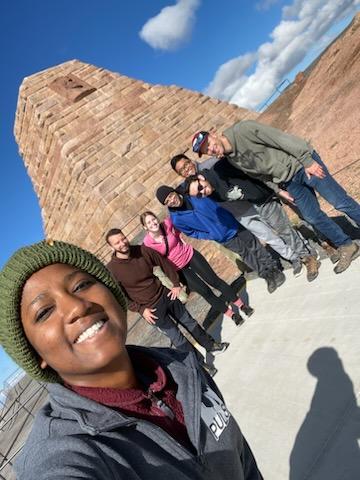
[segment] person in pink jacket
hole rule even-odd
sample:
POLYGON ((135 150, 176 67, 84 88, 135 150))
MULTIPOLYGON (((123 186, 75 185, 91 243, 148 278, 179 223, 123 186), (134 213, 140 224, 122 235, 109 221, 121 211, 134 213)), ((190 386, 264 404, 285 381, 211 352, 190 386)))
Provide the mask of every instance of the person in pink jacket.
POLYGON ((232 318, 236 325, 240 325, 244 322, 240 312, 244 312, 248 317, 253 313, 253 309, 249 306, 245 305, 242 300, 238 297, 236 291, 218 276, 211 267, 205 258, 191 245, 184 242, 180 236, 180 232, 174 227, 170 218, 168 217, 161 223, 153 212, 147 211, 140 215, 140 222, 147 233, 143 241, 144 245, 153 249, 167 258, 177 271, 181 280, 187 287, 189 291, 194 291, 201 295, 216 311, 232 318), (224 300, 214 294, 209 285, 220 291, 224 298, 224 300))

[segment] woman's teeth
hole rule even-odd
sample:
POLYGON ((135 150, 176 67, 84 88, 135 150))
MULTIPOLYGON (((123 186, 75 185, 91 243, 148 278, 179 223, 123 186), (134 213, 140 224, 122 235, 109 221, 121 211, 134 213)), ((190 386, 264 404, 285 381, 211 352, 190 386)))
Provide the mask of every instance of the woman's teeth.
POLYGON ((82 333, 79 336, 76 340, 75 343, 80 343, 92 337, 101 329, 105 322, 104 320, 100 320, 87 329, 82 333))

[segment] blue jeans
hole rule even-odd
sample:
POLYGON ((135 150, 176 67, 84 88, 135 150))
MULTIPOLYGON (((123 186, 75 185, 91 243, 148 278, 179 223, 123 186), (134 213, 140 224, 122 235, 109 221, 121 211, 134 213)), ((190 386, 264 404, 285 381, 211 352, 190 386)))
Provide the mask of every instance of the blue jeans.
POLYGON ((323 179, 313 176, 309 179, 306 174, 304 168, 301 168, 287 184, 286 189, 294 198, 297 206, 306 221, 313 225, 318 230, 337 247, 348 244, 352 242, 351 238, 330 218, 321 210, 315 192, 317 192, 336 209, 346 214, 360 226, 360 205, 346 193, 346 192, 335 180, 330 174, 318 154, 314 151, 312 155, 313 159, 322 166, 326 174, 323 179))

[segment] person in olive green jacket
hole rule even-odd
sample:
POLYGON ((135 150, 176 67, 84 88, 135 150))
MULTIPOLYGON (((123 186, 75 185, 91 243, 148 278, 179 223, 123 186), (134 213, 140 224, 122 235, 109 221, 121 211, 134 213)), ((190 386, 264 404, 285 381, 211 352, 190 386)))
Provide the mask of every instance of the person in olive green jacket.
POLYGON ((327 168, 312 146, 305 140, 264 124, 251 120, 246 120, 235 124, 220 134, 215 131, 200 131, 195 134, 192 141, 192 148, 200 157, 204 154, 219 157, 226 155, 230 163, 247 174, 262 181, 287 200, 295 203, 305 220, 314 226, 339 249, 340 258, 334 269, 335 273, 341 273, 349 267, 352 261, 360 255, 360 247, 330 218, 322 211, 316 196, 316 191, 335 208, 347 215, 360 227, 360 205, 346 193, 330 174, 327 168))

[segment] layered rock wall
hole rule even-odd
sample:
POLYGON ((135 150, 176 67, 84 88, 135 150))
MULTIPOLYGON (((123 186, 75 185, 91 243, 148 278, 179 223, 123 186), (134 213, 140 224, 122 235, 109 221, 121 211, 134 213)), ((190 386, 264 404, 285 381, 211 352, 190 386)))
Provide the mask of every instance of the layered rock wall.
MULTIPOLYGON (((246 110, 179 87, 152 85, 78 61, 73 60, 24 79, 20 88, 14 133, 40 203, 46 236, 72 242, 84 247, 104 258, 110 253, 104 242, 104 232, 113 227, 120 227, 132 239, 140 233, 139 213, 148 208, 161 215, 166 213, 154 197, 154 191, 160 183, 176 185, 180 180, 170 167, 169 160, 172 155, 189 149, 191 135, 200 125, 205 128, 215 125, 229 125, 246 116, 254 118, 255 114, 246 110)), ((205 248, 207 256, 220 264, 225 260, 209 244, 205 248)))

